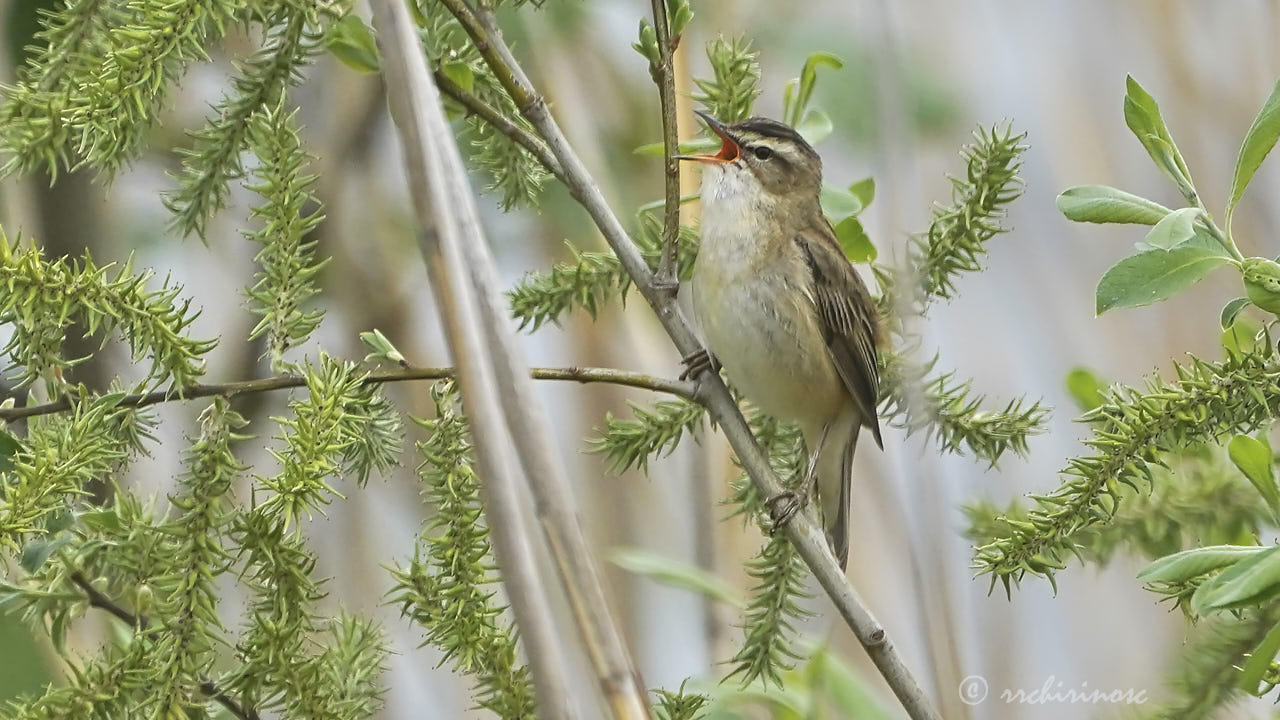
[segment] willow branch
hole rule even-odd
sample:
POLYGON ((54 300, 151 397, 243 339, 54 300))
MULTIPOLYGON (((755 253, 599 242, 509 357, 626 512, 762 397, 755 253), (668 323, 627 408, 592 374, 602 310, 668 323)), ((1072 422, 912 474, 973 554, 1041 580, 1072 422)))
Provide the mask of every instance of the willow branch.
POLYGON ((676 267, 676 248, 680 219, 680 177, 679 162, 675 156, 678 152, 677 112, 675 95, 673 53, 675 48, 671 35, 666 0, 651 0, 652 10, 659 55, 658 63, 650 69, 659 90, 663 132, 665 171, 665 198, 661 253, 657 275, 660 285, 675 287, 678 281, 676 267))
MULTIPOLYGON (((102 592, 96 589, 82 572, 76 571, 70 574, 69 579, 86 595, 90 606, 106 611, 130 627, 140 631, 149 628, 149 620, 144 616, 131 613, 102 592)), ((252 706, 243 706, 208 678, 201 675, 200 680, 201 692, 215 700, 239 720, 260 720, 260 716, 252 706)))
POLYGON ((540 138, 506 116, 499 110, 464 88, 438 69, 434 69, 433 77, 440 91, 463 106, 471 114, 478 116, 500 133, 517 143, 537 159, 550 173, 558 178, 563 175, 558 162, 540 138))
MULTIPOLYGON (((503 39, 491 11, 473 12, 464 0, 440 0, 459 21, 508 93, 560 162, 568 191, 583 205, 682 355, 702 349, 672 294, 663 292, 647 267, 639 251, 604 198, 603 194, 528 80, 503 39)), ((788 536, 911 718, 918 720, 941 720, 939 715, 878 621, 844 576, 821 531, 803 514, 797 514, 785 527, 788 536)), ((704 372, 699 379, 699 398, 716 420, 763 499, 771 502, 785 491, 725 385, 715 373, 704 372)))
MULTIPOLYGON (((215 384, 198 384, 127 395, 120 400, 119 406, 138 408, 162 403, 217 396, 230 398, 241 395, 301 387, 306 386, 306 378, 298 375, 280 375, 266 378, 215 384)), ((530 368, 530 377, 539 380, 568 381, 582 384, 603 383, 649 390, 693 400, 696 394, 696 383, 658 377, 610 368, 569 366, 530 368)), ((400 370, 372 372, 365 376, 364 383, 373 385, 411 381, 455 378, 458 372, 452 367, 410 367, 400 370)), ((0 409, 0 422, 10 422, 35 416, 67 411, 71 406, 70 399, 65 398, 42 404, 0 409)))

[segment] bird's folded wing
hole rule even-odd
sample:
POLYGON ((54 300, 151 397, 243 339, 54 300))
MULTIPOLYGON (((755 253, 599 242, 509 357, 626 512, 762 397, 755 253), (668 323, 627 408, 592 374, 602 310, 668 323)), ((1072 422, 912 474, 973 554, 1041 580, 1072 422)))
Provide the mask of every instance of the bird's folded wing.
POLYGON ((864 283, 840 248, 830 225, 824 222, 821 226, 808 229, 794 238, 806 259, 812 275, 811 295, 830 355, 861 416, 863 424, 870 428, 878 445, 883 445, 876 411, 879 393, 879 381, 877 360, 879 327, 871 297, 864 283))

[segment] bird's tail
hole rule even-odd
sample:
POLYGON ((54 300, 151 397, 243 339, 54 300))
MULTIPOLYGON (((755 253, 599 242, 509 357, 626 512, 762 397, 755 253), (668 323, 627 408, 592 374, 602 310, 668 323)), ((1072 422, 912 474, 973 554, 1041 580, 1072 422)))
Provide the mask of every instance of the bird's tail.
POLYGON ((828 436, 817 459, 817 488, 822 514, 822 522, 828 542, 843 571, 847 567, 849 552, 849 523, 853 457, 861 427, 857 414, 847 414, 837 420, 828 432, 828 436))

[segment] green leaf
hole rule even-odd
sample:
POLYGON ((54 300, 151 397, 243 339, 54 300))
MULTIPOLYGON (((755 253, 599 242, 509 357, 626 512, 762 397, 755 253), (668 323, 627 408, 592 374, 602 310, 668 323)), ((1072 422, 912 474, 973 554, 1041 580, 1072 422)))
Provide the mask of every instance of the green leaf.
POLYGON ((1182 162, 1177 150, 1170 142, 1150 134, 1147 138, 1149 152, 1158 166, 1168 177, 1174 181, 1184 195, 1195 192, 1190 182, 1184 175, 1180 163, 1182 162))
POLYGON ((461 61, 446 61, 441 63, 440 69, 443 74, 464 90, 469 93, 474 91, 474 72, 469 63, 461 61))
POLYGON ((1257 170, 1280 138, 1280 81, 1277 81, 1270 95, 1258 113, 1246 134, 1238 155, 1230 196, 1226 211, 1226 224, 1229 231, 1235 207, 1243 195, 1257 170))
POLYGON ((70 543, 72 538, 65 535, 60 535, 52 538, 39 538, 28 543, 23 549, 20 559, 20 566, 28 573, 34 573, 41 568, 56 551, 70 543))
POLYGON ((364 357, 364 362, 388 361, 403 366, 409 366, 406 358, 380 330, 375 328, 374 330, 359 333, 359 339, 372 351, 364 357))
POLYGON ((331 53, 347 66, 361 72, 377 72, 380 67, 380 59, 373 33, 360 17, 353 14, 349 14, 330 27, 325 36, 324 45, 331 53))
POLYGON ((1096 374, 1086 367, 1076 367, 1069 372, 1066 378, 1066 386, 1069 393, 1076 402, 1082 411, 1087 412, 1101 406, 1105 400, 1104 392, 1106 385, 1096 374))
POLYGON ((1228 545, 1221 545, 1190 549, 1157 559, 1151 563, 1137 575, 1137 579, 1145 583, 1180 583, 1189 581, 1208 573, 1253 557, 1268 550, 1264 547, 1228 545))
POLYGON ((638 39, 631 47, 648 60, 651 66, 656 66, 660 61, 660 52, 657 41, 656 30, 648 19, 642 18, 639 23, 638 39))
POLYGON ((856 216, 849 216, 835 225, 834 229, 838 240, 846 256, 853 262, 857 263, 874 261, 878 254, 876 249, 856 216))
POLYGON ((13 457, 21 447, 19 441, 11 434, 4 430, 0 429, 0 472, 7 472, 13 469, 14 465, 13 461, 13 457))
POLYGON ((1165 250, 1171 250, 1191 239, 1195 234, 1195 220, 1204 214, 1199 208, 1188 207, 1172 211, 1159 221, 1147 234, 1144 239, 1145 243, 1153 248, 1165 250))
MULTIPOLYGON (((701 138, 678 144, 678 154, 689 154, 718 149, 721 145, 721 141, 717 138, 701 138)), ((662 156, 665 151, 665 145, 661 142, 640 145, 633 150, 633 154, 662 156)))
POLYGON ((1185 193, 1192 188, 1189 171, 1167 128, 1154 98, 1131 76, 1126 77, 1126 95, 1124 101, 1124 114, 1127 125, 1158 165, 1179 187, 1185 193))
POLYGON ((1100 185, 1086 185, 1069 188, 1059 195, 1056 201, 1057 209, 1070 220, 1078 222, 1107 223, 1122 223, 1155 225, 1172 211, 1158 203, 1111 187, 1100 185))
POLYGON ((1259 687, 1263 678, 1280 649, 1280 622, 1272 627, 1260 644, 1253 651, 1249 659, 1242 669, 1240 685, 1245 691, 1255 696, 1261 697, 1270 687, 1263 689, 1259 687))
POLYGON ((1261 494, 1274 514, 1280 518, 1280 491, 1277 487, 1274 466, 1274 457, 1269 444, 1247 435, 1237 435, 1229 442, 1228 451, 1231 460, 1261 494))
POLYGON ((77 521, 77 515, 68 509, 65 509, 55 512, 48 516, 45 522, 45 531, 47 535, 54 535, 73 526, 77 521))
POLYGON ((740 609, 746 608, 746 600, 736 588, 720 578, 698 567, 651 552, 636 548, 619 548, 610 553, 610 562, 629 572, 647 577, 665 585, 690 590, 740 609))
POLYGON ((800 80, 798 99, 802 109, 807 102, 816 84, 818 68, 825 66, 840 70, 844 65, 843 59, 833 53, 825 52, 815 52, 808 56, 802 69, 800 80))
POLYGON ((687 27, 691 21, 694 15, 688 0, 673 0, 673 2, 668 3, 670 16, 669 25, 673 38, 679 36, 687 27))
POLYGON ((808 111, 803 120, 795 126, 796 131, 811 145, 818 144, 832 133, 834 127, 831 118, 824 112, 816 108, 808 111))
POLYGON ((77 514, 77 521, 84 525, 86 529, 95 532, 120 532, 124 526, 115 506, 110 508, 82 512, 77 514))
POLYGON ((1247 297, 1238 297, 1228 302, 1224 307, 1221 313, 1220 323, 1223 330, 1227 330, 1233 326, 1239 314, 1243 309, 1252 303, 1247 297))
POLYGON ((1187 246, 1168 251, 1157 250, 1140 253, 1122 260, 1106 272, 1100 280, 1096 293, 1096 314, 1100 315, 1112 309, 1142 306, 1161 301, 1196 283, 1213 270, 1227 263, 1228 259, 1217 252, 1199 246, 1187 246))
POLYGON ((382 61, 378 55, 378 42, 374 41, 374 34, 358 15, 350 14, 333 24, 325 34, 324 46, 347 67, 362 73, 377 73, 382 61))
POLYGON ((867 177, 854 183, 849 186, 849 192, 856 198, 857 198, 863 210, 874 201, 876 187, 874 177, 867 177))
POLYGON ((1212 610, 1235 609, 1257 604, 1274 596, 1280 588, 1280 546, 1271 546, 1249 558, 1237 562, 1212 579, 1202 584, 1193 596, 1191 606, 1194 613, 1203 615, 1212 610))
POLYGON ((798 128, 800 121, 808 106, 817 78, 818 67, 826 66, 838 69, 843 67, 843 60, 834 54, 823 52, 817 52, 808 56, 804 64, 800 77, 787 83, 784 89, 783 118, 786 123, 798 128))
POLYGON ((820 204, 823 212, 833 223, 837 223, 848 217, 856 215, 862 211, 863 205, 859 198, 852 193, 841 188, 827 185, 823 185, 820 191, 820 204))

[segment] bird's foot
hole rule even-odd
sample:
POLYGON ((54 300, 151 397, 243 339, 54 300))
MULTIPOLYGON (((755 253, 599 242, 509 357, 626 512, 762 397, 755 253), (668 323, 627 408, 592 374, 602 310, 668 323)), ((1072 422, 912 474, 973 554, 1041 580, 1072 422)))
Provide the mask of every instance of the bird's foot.
POLYGON ((772 524, 770 533, 775 533, 783 530, 796 514, 808 504, 809 500, 808 493, 799 493, 787 490, 774 497, 767 503, 772 524))
MULTIPOLYGON (((783 529, 796 513, 808 505, 815 491, 817 476, 817 452, 810 455, 807 465, 805 475, 797 491, 787 490, 774 497, 768 504, 773 525, 773 532, 783 529)), ((823 441, 825 442, 826 434, 824 430, 823 441)))
POLYGON ((700 349, 685 356, 681 361, 685 368, 679 376, 680 380, 696 379, 704 370, 709 370, 713 373, 718 373, 721 366, 717 359, 705 349, 700 349))

